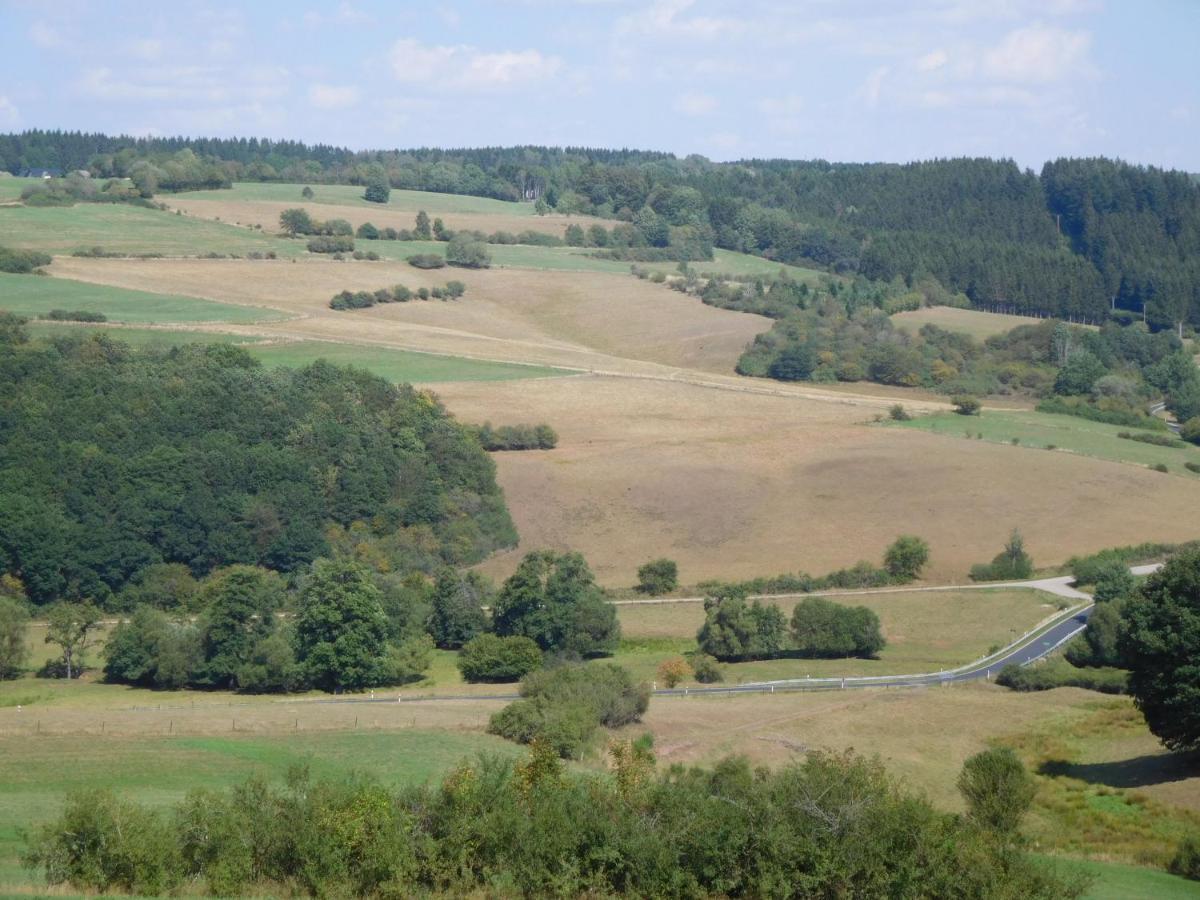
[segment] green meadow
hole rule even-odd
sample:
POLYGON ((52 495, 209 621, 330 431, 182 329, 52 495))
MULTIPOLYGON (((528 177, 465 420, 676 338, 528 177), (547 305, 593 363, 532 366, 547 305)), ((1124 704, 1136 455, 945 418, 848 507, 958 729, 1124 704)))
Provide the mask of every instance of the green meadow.
POLYGON ((1118 437, 1119 431, 1137 433, 1138 429, 1093 422, 1079 417, 1026 411, 985 411, 980 416, 964 416, 948 413, 917 417, 907 422, 888 422, 888 426, 918 429, 955 438, 980 439, 996 443, 1017 444, 1014 449, 1058 450, 1118 462, 1142 466, 1166 465, 1171 473, 1194 477, 1184 466, 1185 462, 1200 463, 1200 449, 1193 447, 1182 448, 1162 447, 1118 437))
POLYGON ((305 252, 304 243, 286 240, 249 229, 194 217, 179 216, 161 210, 122 204, 81 203, 71 207, 0 206, 0 245, 61 255, 97 247, 107 252, 126 254, 153 253, 165 256, 197 256, 209 253, 246 255, 251 252, 276 252, 280 257, 300 255, 305 252))
POLYGON ((214 322, 245 323, 278 320, 286 317, 270 310, 240 306, 184 296, 157 294, 45 276, 0 274, 0 308, 32 318, 47 314, 54 309, 103 313, 110 321, 147 324, 152 323, 214 322))

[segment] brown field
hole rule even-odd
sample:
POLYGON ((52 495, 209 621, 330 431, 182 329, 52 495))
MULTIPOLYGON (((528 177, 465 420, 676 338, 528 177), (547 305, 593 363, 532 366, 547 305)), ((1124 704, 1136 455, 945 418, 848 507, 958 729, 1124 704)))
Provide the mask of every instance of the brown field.
POLYGON ((488 384, 448 384, 435 387, 452 411, 467 421, 494 420, 551 422, 561 437, 555 451, 496 454, 500 480, 522 537, 520 549, 488 560, 482 567, 497 577, 510 573, 523 552, 538 547, 580 550, 604 584, 633 585, 638 564, 661 555, 677 560, 685 584, 712 578, 734 579, 802 570, 817 574, 865 559, 878 561, 897 533, 921 534, 934 551, 925 576, 933 583, 962 583, 971 564, 992 559, 1013 526, 1019 526, 1038 565, 1058 564, 1071 555, 1118 544, 1193 538, 1200 484, 1125 465, 1007 445, 945 440, 907 430, 862 427, 874 410, 848 405, 714 390, 687 384, 586 377, 488 384))
POLYGON ((1044 320, 1034 317, 993 313, 976 310, 937 306, 893 314, 892 319, 896 326, 914 332, 926 324, 933 324, 946 330, 967 334, 979 340, 1008 331, 1020 325, 1035 324, 1044 320))
MULTIPOLYGON (((303 207, 317 220, 344 219, 356 228, 364 222, 370 222, 380 228, 412 229, 419 205, 414 204, 411 209, 402 207, 394 202, 385 206, 375 207, 258 200, 216 200, 176 196, 167 199, 168 208, 181 210, 186 215, 252 227, 258 225, 267 233, 279 232, 279 215, 285 209, 303 207)), ((450 230, 475 230, 484 232, 507 231, 515 234, 527 230, 563 237, 569 224, 578 224, 585 228, 598 223, 609 229, 619 222, 599 218, 553 214, 542 216, 466 213, 430 213, 430 219, 440 217, 450 230)))

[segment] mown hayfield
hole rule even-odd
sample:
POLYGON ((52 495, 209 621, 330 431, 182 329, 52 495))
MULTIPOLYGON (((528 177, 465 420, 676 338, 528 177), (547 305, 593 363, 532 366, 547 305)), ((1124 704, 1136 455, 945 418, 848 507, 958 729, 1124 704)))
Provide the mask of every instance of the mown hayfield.
POLYGON ((966 334, 981 341, 988 337, 1006 332, 1020 325, 1036 324, 1044 320, 1034 317, 993 313, 977 310, 938 306, 893 314, 891 318, 895 325, 908 331, 915 332, 928 323, 946 330, 966 334))
POLYGON ((478 421, 503 408, 511 421, 548 421, 561 437, 553 452, 496 454, 499 477, 521 536, 519 549, 490 558, 481 568, 495 576, 509 575, 525 552, 540 547, 582 551, 604 585, 632 587, 639 564, 662 555, 677 561, 684 584, 802 571, 819 574, 866 559, 877 561, 898 533, 915 533, 929 541, 933 553, 925 576, 933 583, 963 583, 971 565, 992 559, 1013 527, 1019 527, 1037 564, 1056 565, 1077 553, 1148 540, 1175 541, 1193 539, 1200 482, 1074 454, 1034 451, 986 441, 953 441, 915 429, 862 427, 875 410, 847 403, 819 402, 786 394, 764 395, 656 381, 590 377, 514 383, 442 385, 436 389, 451 410, 466 421, 478 421))
POLYGON ((235 334, 202 330, 185 330, 163 327, 152 328, 132 326, 101 324, 34 321, 25 326, 34 338, 53 338, 81 334, 89 335, 102 334, 114 340, 136 347, 169 347, 190 344, 217 343, 230 343, 248 346, 263 339, 235 334))
POLYGON ((136 206, 118 204, 85 203, 70 207, 48 207, 0 206, 0 245, 60 254, 96 247, 115 253, 157 253, 166 256, 198 256, 206 253, 239 254, 273 251, 282 257, 306 253, 303 243, 285 240, 250 229, 136 206))
MULTIPOLYGON (((832 596, 827 598, 844 605, 869 607, 879 616, 887 644, 877 659, 788 659, 725 664, 725 681, 735 683, 794 678, 936 672, 966 664, 1012 642, 1058 611, 1060 598, 1032 590, 970 590, 953 592, 910 592, 832 596)), ((705 620, 702 602, 673 602, 649 604, 623 604, 618 607, 624 645, 619 660, 646 680, 654 680, 656 667, 672 655, 696 649, 696 633, 705 620)), ((800 598, 789 597, 763 600, 778 606, 788 620, 800 598)))
MULTIPOLYGON (((1005 444, 1027 453, 1051 451, 1066 454, 1074 454, 1144 467, 1160 464, 1166 465, 1170 473, 1193 479, 1198 475, 1184 467, 1187 462, 1200 464, 1200 447, 1166 447, 1118 437, 1121 432, 1139 433, 1139 429, 1094 422, 1080 417, 1044 413, 1028 410, 988 410, 977 416, 967 417, 949 413, 920 416, 906 422, 888 422, 889 426, 919 430, 947 437, 1005 444)), ((1169 432, 1153 432, 1168 437, 1169 432)))
POLYGON ((656 364, 730 373, 745 344, 771 324, 766 318, 705 306, 699 300, 629 276, 507 269, 471 270, 453 269, 421 270, 401 262, 201 260, 107 260, 59 258, 51 268, 52 274, 84 281, 197 296, 234 303, 261 304, 301 318, 265 332, 278 337, 323 339, 505 361, 646 374, 661 371, 656 364), (416 301, 341 312, 328 309, 329 299, 341 290, 373 290, 401 283, 411 288, 440 286, 450 279, 463 280, 468 290, 459 301, 416 301))
POLYGON ((29 178, 9 177, 0 176, 0 202, 15 200, 19 198, 22 191, 28 186, 41 183, 42 179, 29 178))
POLYGON ((160 294, 64 279, 32 275, 0 274, 0 308, 31 318, 47 315, 52 310, 100 312, 111 321, 121 323, 160 323, 215 322, 245 323, 283 319, 282 315, 269 310, 171 294, 160 294))

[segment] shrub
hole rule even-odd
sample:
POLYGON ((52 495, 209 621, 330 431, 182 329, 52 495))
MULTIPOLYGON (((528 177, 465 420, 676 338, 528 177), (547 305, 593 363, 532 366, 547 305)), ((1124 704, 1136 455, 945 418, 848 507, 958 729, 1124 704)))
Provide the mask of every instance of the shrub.
POLYGON ((1189 461, 1184 463, 1185 468, 1189 471, 1195 473, 1200 474, 1200 463, 1192 462, 1189 461))
POLYGON ((1117 645, 1120 627, 1120 612, 1121 602, 1118 600, 1105 603, 1096 607, 1090 616, 1084 632, 1068 643, 1064 651, 1064 657, 1073 667, 1084 668, 1120 667, 1121 660, 1117 645))
POLYGON ((967 804, 969 818, 981 827, 1005 836, 1014 835, 1022 819, 1032 804, 1036 791, 1036 785, 1033 778, 1011 748, 1003 747, 983 751, 967 759, 964 763, 956 784, 967 804))
POLYGON ((1185 442, 1175 438, 1169 434, 1159 434, 1143 432, 1135 433, 1131 433, 1127 431, 1118 432, 1118 438, 1136 441, 1153 445, 1167 447, 1178 448, 1187 446, 1185 442))
POLYGON ((1031 558, 1024 548, 1023 540, 1018 530, 1014 529, 1003 551, 994 558, 990 564, 978 564, 972 567, 970 574, 971 580, 982 581, 1027 580, 1033 575, 1033 564, 1031 558))
POLYGON ((696 681, 704 684, 719 683, 724 680, 723 672, 717 660, 713 657, 707 654, 699 652, 694 652, 687 656, 696 681))
POLYGON ((1200 415, 1189 419, 1182 424, 1180 428, 1179 435, 1182 440, 1195 444, 1200 444, 1200 415))
POLYGON ((518 635, 503 637, 491 634, 481 634, 463 645, 456 662, 464 679, 469 682, 515 682, 542 666, 543 658, 542 651, 532 639, 518 635))
POLYGON ((488 268, 491 264, 491 255, 485 242, 466 239, 457 236, 447 244, 445 260, 451 265, 469 268, 488 268))
POLYGON ((106 322, 107 318, 103 313, 83 310, 77 310, 71 311, 58 309, 54 309, 45 315, 38 318, 55 321, 100 322, 106 322))
POLYGON ((884 566, 893 579, 899 582, 912 581, 918 577, 921 570, 928 561, 930 552, 928 543, 918 536, 902 535, 895 540, 885 553, 884 566))
POLYGON ((1156 463, 1150 467, 1153 470, 1162 473, 1168 473, 1169 470, 1165 463, 1156 463))
POLYGON ((800 656, 837 658, 850 656, 869 658, 875 656, 886 644, 877 615, 867 607, 848 607, 820 597, 805 597, 794 607, 791 623, 791 633, 794 651, 800 656))
POLYGON ((1095 585, 1109 568, 1118 565, 1122 568, 1138 564, 1154 562, 1190 545, 1180 545, 1148 542, 1144 544, 1105 549, 1089 555, 1069 558, 1067 564, 1075 578, 1077 585, 1095 585))
POLYGON ((49 255, 38 251, 18 250, 0 246, 0 272, 16 274, 30 274, 40 267, 48 265, 53 261, 49 255))
POLYGON ((446 259, 442 256, 438 254, 428 253, 421 253, 407 257, 407 262, 414 267, 421 269, 435 269, 444 267, 446 264, 446 259))
POLYGON ((777 606, 763 604, 757 600, 747 604, 745 591, 739 587, 724 586, 705 599, 706 619, 698 633, 697 640, 700 650, 722 661, 739 661, 776 658, 786 650, 789 642, 785 617, 777 606))
POLYGON ((661 558, 645 563, 637 569, 638 583, 636 590, 641 593, 651 595, 659 595, 669 593, 678 587, 678 566, 673 560, 661 558))
POLYGON ((354 251, 354 238, 344 236, 317 236, 307 242, 308 251, 314 253, 329 253, 333 254, 354 251))
POLYGON ((1200 836, 1192 834, 1184 838, 1180 843, 1169 865, 1168 869, 1172 874, 1193 880, 1200 880, 1200 836))
POLYGON ((449 280, 445 286, 445 292, 447 296, 452 299, 456 299, 460 298, 465 294, 466 286, 462 281, 456 280, 449 280))
POLYGON ((981 411, 981 406, 980 402, 977 398, 970 396, 958 396, 951 399, 953 405, 957 414, 967 416, 979 415, 981 411))
POLYGON ((356 229, 355 237, 368 240, 377 240, 380 236, 380 231, 371 222, 365 222, 356 229))
POLYGON ((557 434, 549 425, 541 424, 536 426, 525 424, 493 428, 489 422, 475 428, 475 433, 483 449, 493 452, 554 449, 557 443, 557 434))
POLYGON ((657 680, 663 684, 667 689, 673 688, 693 674, 693 671, 687 660, 682 657, 675 657, 663 661, 657 668, 657 680))
POLYGON ((1049 397, 1039 402, 1036 409, 1041 412, 1075 416, 1112 425, 1167 431, 1167 424, 1156 417, 1150 416, 1139 409, 1116 406, 1110 403, 1102 407, 1090 402, 1084 397, 1049 397))
POLYGON ((996 683, 1021 692, 1049 690, 1061 687, 1077 687, 1109 694, 1125 694, 1128 686, 1128 672, 1122 669, 1103 667, 1078 668, 1061 659, 1053 661, 1024 667, 1013 664, 1006 666, 996 678, 996 683))
POLYGON ((909 421, 912 417, 902 404, 897 403, 892 406, 889 411, 889 418, 895 421, 909 421))

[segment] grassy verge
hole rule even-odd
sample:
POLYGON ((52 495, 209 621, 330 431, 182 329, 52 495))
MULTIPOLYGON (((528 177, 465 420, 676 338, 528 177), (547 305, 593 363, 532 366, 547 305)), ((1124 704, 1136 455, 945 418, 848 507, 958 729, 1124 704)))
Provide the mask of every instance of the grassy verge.
POLYGON ((304 242, 286 240, 249 229, 192 217, 179 216, 155 209, 117 204, 79 204, 72 207, 0 207, 0 245, 64 255, 76 250, 100 246, 107 252, 130 253, 157 253, 167 256, 198 256, 206 253, 239 254, 273 251, 280 257, 298 256, 306 252, 304 242))
POLYGON ((283 314, 259 308, 239 306, 186 296, 156 294, 45 276, 0 274, 0 308, 32 318, 49 313, 52 309, 77 310, 102 313, 112 322, 148 324, 157 323, 212 322, 247 323, 284 319, 283 314))
POLYGON ((1013 451, 1050 449, 1140 466, 1166 465, 1170 473, 1198 477, 1183 466, 1185 462, 1200 462, 1200 450, 1191 447, 1181 448, 1162 447, 1117 437, 1118 433, 1137 429, 1099 423, 1077 417, 1018 410, 1014 411, 984 411, 980 416, 965 416, 949 413, 918 417, 906 422, 888 422, 888 427, 911 428, 957 438, 980 439, 995 443, 1014 444, 1013 451))

